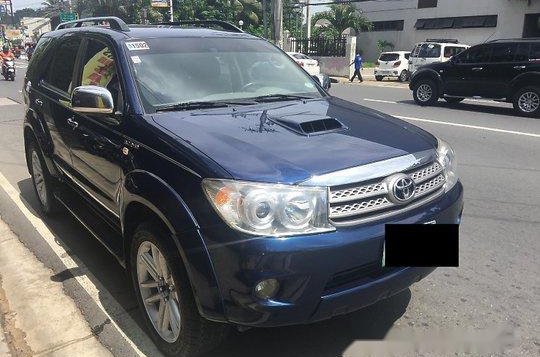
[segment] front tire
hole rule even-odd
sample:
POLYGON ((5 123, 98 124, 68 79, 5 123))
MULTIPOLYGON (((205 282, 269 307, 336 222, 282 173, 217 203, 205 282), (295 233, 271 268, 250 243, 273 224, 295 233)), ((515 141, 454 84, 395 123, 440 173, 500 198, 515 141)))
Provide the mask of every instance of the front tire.
POLYGON ((227 325, 212 322, 205 319, 199 314, 186 270, 182 263, 182 259, 168 232, 164 229, 159 229, 159 224, 147 222, 140 225, 136 230, 133 237, 131 248, 131 274, 136 293, 139 306, 143 314, 151 337, 161 351, 169 356, 188 357, 197 356, 214 348, 224 339, 229 329, 227 325))
POLYGON ((376 81, 380 81, 379 82, 383 80, 384 76, 375 76, 376 81))
POLYGON ((33 140, 28 143, 27 150, 27 160, 32 180, 35 193, 37 197, 42 212, 46 215, 52 215, 58 211, 58 203, 54 195, 55 179, 50 174, 45 163, 42 152, 36 143, 33 140))
POLYGON ((538 117, 540 114, 540 88, 533 86, 529 86, 521 89, 514 95, 513 104, 514 108, 516 112, 523 116, 532 117, 538 117))
POLYGON ((423 79, 418 81, 414 87, 413 92, 413 97, 416 103, 421 106, 427 106, 434 105, 438 100, 438 92, 437 85, 431 80, 427 79, 423 79))

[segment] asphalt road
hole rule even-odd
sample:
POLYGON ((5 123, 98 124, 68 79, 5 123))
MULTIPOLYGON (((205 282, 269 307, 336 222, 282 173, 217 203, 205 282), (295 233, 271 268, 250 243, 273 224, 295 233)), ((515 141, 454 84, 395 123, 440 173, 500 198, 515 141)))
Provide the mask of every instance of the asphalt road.
MULTIPOLYGON (((539 282, 540 228, 540 119, 515 117, 508 104, 469 101, 452 106, 442 102, 436 107, 422 108, 415 105, 406 86, 385 83, 375 85, 337 84, 331 89, 332 94, 393 115, 399 115, 443 138, 454 146, 458 157, 459 169, 465 189, 465 208, 461 232, 459 268, 440 268, 427 278, 394 297, 352 314, 312 325, 269 329, 255 329, 233 335, 230 340, 208 356, 363 356, 366 350, 399 349, 401 355, 419 356, 417 348, 425 355, 449 355, 451 351, 470 351, 474 355, 534 356, 540 354, 540 286, 539 282), (427 343, 435 341, 435 335, 440 338, 435 348, 427 343)), ((64 282, 65 291, 73 298, 101 342, 117 356, 142 355, 160 355, 144 333, 138 309, 126 275, 112 257, 68 214, 52 219, 46 219, 45 224, 52 234, 52 241, 66 249, 59 257, 19 212, 5 193, 0 188, 0 213, 37 257, 56 273, 51 279, 64 282), (66 269, 62 262, 66 257, 75 260, 79 267, 66 269)), ((20 68, 16 83, 0 81, 0 172, 19 193, 22 200, 30 211, 35 211, 37 204, 25 164, 22 137, 23 106, 4 98, 20 99, 21 79, 25 68, 20 68)))

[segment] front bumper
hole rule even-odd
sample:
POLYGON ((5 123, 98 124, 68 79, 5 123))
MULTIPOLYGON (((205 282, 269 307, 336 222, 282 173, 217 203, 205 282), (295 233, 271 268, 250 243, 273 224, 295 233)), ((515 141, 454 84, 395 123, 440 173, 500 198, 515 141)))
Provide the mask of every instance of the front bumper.
POLYGON ((238 233, 224 226, 202 229, 201 233, 207 243, 208 252, 213 263, 222 299, 223 309, 228 322, 244 326, 265 327, 308 323, 355 311, 401 291, 432 272, 436 268, 381 268, 381 262, 385 223, 417 223, 430 222, 460 224, 463 205, 463 188, 459 182, 452 190, 429 204, 385 221, 346 228, 340 228, 334 232, 316 235, 279 238, 246 236, 243 240, 238 240, 238 233), (254 287, 260 280, 274 278, 280 282, 280 289, 272 299, 258 299, 254 293, 254 287), (229 235, 232 243, 216 243, 216 234, 223 242, 229 235))

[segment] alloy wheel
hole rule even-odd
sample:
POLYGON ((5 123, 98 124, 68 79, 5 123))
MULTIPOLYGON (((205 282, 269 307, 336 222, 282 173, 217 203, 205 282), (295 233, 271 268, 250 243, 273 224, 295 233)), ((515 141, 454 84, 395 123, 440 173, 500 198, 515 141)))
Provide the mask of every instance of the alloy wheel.
POLYGON ((522 93, 518 100, 518 105, 520 110, 526 113, 533 113, 539 109, 540 105, 540 98, 539 94, 533 91, 529 91, 522 93))
POLYGON ((424 102, 428 102, 431 98, 433 94, 433 91, 430 85, 426 84, 421 84, 417 89, 417 96, 420 101, 424 102))
POLYGON ((47 206, 47 189, 44 174, 38 154, 35 149, 33 150, 31 156, 32 178, 40 201, 43 206, 47 206))
POLYGON ((180 335, 181 319, 177 286, 174 282, 171 271, 164 256, 157 246, 148 241, 144 241, 139 247, 137 254, 137 275, 139 287, 139 291, 143 300, 146 312, 151 321, 153 326, 163 340, 172 343, 176 341, 180 335))

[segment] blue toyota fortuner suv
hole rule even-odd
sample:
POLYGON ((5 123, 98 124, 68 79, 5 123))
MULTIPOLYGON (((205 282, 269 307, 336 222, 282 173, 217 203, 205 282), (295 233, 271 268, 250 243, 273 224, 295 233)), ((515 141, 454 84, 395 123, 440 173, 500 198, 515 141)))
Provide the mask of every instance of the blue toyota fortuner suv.
POLYGON ((168 355, 194 356, 217 345, 226 335, 227 326, 262 327, 310 323, 356 310, 401 291, 430 273, 434 268, 392 268, 383 266, 384 233, 386 223, 460 223, 463 188, 456 175, 454 152, 447 143, 408 123, 370 109, 331 96, 280 49, 229 24, 216 21, 178 23, 150 26, 127 25, 118 18, 93 18, 66 23, 41 38, 28 68, 23 90, 26 105, 24 139, 28 166, 43 213, 52 214, 62 205, 87 227, 129 272, 149 333, 160 349, 168 355))

